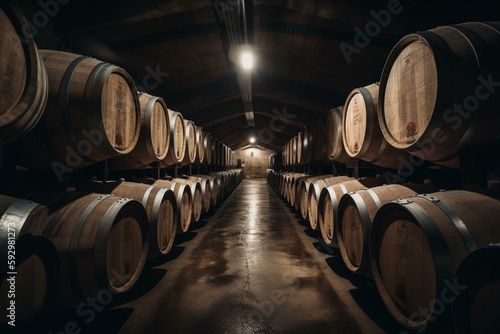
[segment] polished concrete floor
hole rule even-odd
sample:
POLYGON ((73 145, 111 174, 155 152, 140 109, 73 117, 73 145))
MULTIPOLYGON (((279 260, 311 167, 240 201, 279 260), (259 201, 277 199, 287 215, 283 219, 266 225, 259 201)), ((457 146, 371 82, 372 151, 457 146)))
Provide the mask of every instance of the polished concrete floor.
POLYGON ((37 322, 18 327, 29 333, 115 333, 126 334, 149 333, 219 333, 223 334, 258 333, 397 333, 401 332, 385 309, 372 282, 368 279, 353 275, 345 268, 337 250, 322 246, 320 234, 309 229, 307 224, 272 190, 264 179, 245 179, 228 198, 202 221, 193 225, 188 233, 178 235, 175 246, 166 257, 148 262, 140 280, 127 296, 114 296, 111 308, 94 307, 94 312, 72 312, 45 317, 37 322))

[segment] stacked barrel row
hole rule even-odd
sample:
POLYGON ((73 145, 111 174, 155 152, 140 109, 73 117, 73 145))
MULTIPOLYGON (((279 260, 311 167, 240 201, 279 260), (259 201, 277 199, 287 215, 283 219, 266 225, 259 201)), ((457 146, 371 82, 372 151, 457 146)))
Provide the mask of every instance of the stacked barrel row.
POLYGON ((333 161, 343 163, 349 158, 360 159, 381 167, 397 168, 409 155, 449 167, 459 168, 460 152, 480 148, 492 154, 499 153, 500 131, 498 127, 500 103, 500 91, 494 87, 500 80, 500 67, 498 61, 500 54, 500 22, 467 22, 432 29, 407 35, 394 46, 387 59, 381 75, 380 82, 370 83, 352 90, 343 104, 331 110, 314 124, 309 124, 288 141, 282 149, 283 166, 305 165, 315 162, 333 161))
MULTIPOLYGON (((94 180, 75 182, 64 191, 57 190, 25 194, 21 197, 0 196, 1 250, 3 263, 11 263, 4 273, 12 272, 16 280, 15 318, 19 320, 31 320, 46 306, 52 307, 51 311, 63 309, 71 310, 88 298, 101 298, 99 294, 103 289, 114 295, 127 293, 136 284, 142 273, 147 259, 162 257, 168 254, 173 246, 176 235, 187 232, 192 224, 200 221, 204 214, 213 209, 233 191, 242 179, 242 170, 229 170, 209 175, 196 175, 158 180, 146 179, 132 182, 123 180, 103 182, 94 180)), ((0 305, 7 313, 3 321, 8 321, 10 302, 8 298, 10 286, 9 275, 2 277, 0 305)))
POLYGON ((445 332, 450 325, 453 312, 461 315, 454 318, 457 327, 468 326, 485 333, 497 327, 498 319, 489 305, 498 305, 500 272, 487 261, 499 261, 494 256, 499 254, 500 226, 498 219, 500 212, 500 202, 495 198, 475 192, 460 190, 439 190, 430 185, 412 183, 385 185, 378 179, 355 179, 344 176, 322 175, 314 176, 301 173, 277 173, 269 168, 266 175, 270 185, 308 222, 311 229, 319 231, 326 246, 338 248, 345 266, 353 273, 374 279, 385 306, 393 317, 405 328, 421 331, 428 327, 439 328, 445 332), (459 289, 465 286, 456 284, 459 277, 479 288, 475 291, 459 289), (483 259, 475 268, 468 255, 483 259), (473 281, 481 276, 473 271, 477 269, 484 273, 484 282, 473 281), (459 297, 461 293, 468 295, 459 297))
POLYGON ((232 150, 179 112, 170 109, 161 97, 138 91, 133 79, 123 68, 88 56, 55 50, 39 50, 32 37, 27 22, 18 7, 9 1, 0 6, 0 16, 2 24, 0 31, 0 76, 10 83, 1 90, 0 109, 0 140, 11 148, 16 164, 24 167, 62 171, 66 171, 91 165, 108 159, 110 169, 136 169, 157 162, 161 168, 178 165, 200 164, 220 166, 236 166, 236 156, 232 150))

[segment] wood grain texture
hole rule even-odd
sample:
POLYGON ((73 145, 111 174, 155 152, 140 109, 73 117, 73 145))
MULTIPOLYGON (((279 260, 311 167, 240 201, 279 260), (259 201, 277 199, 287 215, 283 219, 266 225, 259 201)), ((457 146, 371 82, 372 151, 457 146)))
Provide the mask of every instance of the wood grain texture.
POLYGON ((465 148, 491 144, 498 139, 499 129, 493 125, 498 123, 499 92, 486 89, 486 80, 500 77, 500 68, 496 59, 500 56, 500 33, 498 22, 489 24, 485 22, 467 22, 448 26, 439 26, 429 30, 408 35, 400 40, 391 51, 383 70, 381 80, 378 117, 383 134, 391 146, 407 150, 420 158, 439 163, 443 163, 454 158, 465 148))
POLYGON ((177 226, 177 234, 184 233, 188 231, 192 221, 193 201, 191 188, 188 184, 176 182, 172 179, 168 180, 157 180, 152 184, 157 187, 171 189, 175 193, 177 208, 176 216, 177 226))
POLYGON ((167 154, 165 158, 162 162, 162 166, 166 167, 181 163, 183 161, 186 154, 186 132, 185 127, 184 118, 181 113, 168 109, 168 115, 170 127, 170 137, 169 146, 167 154))
POLYGON ((0 77, 5 82, 0 87, 0 139, 7 143, 13 142, 33 129, 43 115, 48 97, 48 82, 46 70, 30 30, 20 9, 14 3, 1 3, 0 8, 0 77))
POLYGON ((349 157, 349 156, 345 150, 342 138, 342 116, 343 106, 339 106, 330 110, 326 119, 325 136, 326 150, 326 154, 329 160, 338 162, 345 163, 349 157))
POLYGON ((497 220, 500 210, 499 200, 477 193, 460 190, 453 190, 429 194, 425 196, 417 195, 401 201, 388 203, 382 206, 375 216, 370 237, 370 259, 372 272, 378 289, 383 301, 391 315, 401 324, 409 328, 418 329, 428 326, 451 325, 450 304, 445 302, 454 294, 448 286, 454 282, 454 276, 459 266, 469 253, 481 246, 487 245, 500 239, 500 226, 497 220), (440 304, 434 307, 433 300, 442 300, 440 304), (420 308, 428 310, 428 312, 420 312, 420 308))

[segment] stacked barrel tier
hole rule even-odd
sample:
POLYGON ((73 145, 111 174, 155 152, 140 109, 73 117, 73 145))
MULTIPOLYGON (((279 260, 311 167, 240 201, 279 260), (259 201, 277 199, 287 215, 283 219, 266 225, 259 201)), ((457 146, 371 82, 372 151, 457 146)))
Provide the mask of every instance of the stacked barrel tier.
POLYGON ((319 175, 314 176, 310 174, 299 179, 297 186, 297 198, 296 202, 300 203, 298 210, 300 210, 301 215, 303 219, 307 219, 309 210, 309 190, 310 184, 316 181, 327 178, 333 177, 333 175, 319 175))
POLYGON ((139 92, 140 112, 140 121, 141 127, 139 139, 134 149, 128 154, 112 158, 108 162, 109 167, 115 169, 130 169, 139 168, 155 162, 162 161, 166 156, 169 150, 170 134, 170 120, 167 111, 167 107, 163 99, 143 92, 139 92))
POLYGON ((499 325, 500 295, 500 269, 498 265, 498 260, 500 257, 500 242, 495 244, 483 246, 467 255, 460 265, 457 271, 456 276, 457 285, 466 287, 452 302, 452 311, 454 330, 457 334, 476 333, 497 333, 500 329, 499 325))
POLYGON ((500 92, 495 88, 500 79, 500 67, 498 61, 500 54, 500 24, 496 22, 469 22, 447 26, 440 26, 436 28, 407 35, 394 46, 387 59, 381 75, 380 86, 378 118, 384 136, 391 146, 405 150, 422 159, 456 167, 456 159, 462 149, 498 143, 500 133, 497 126, 499 122, 500 92))
POLYGON ((426 328, 434 328, 445 333, 452 324, 450 303, 463 291, 463 286, 457 284, 455 277, 457 270, 468 254, 483 246, 498 242, 500 238, 500 226, 497 221, 500 214, 500 203, 497 199, 474 192, 459 190, 451 190, 425 194, 420 194, 404 199, 390 202, 382 206, 375 215, 370 233, 369 248, 371 269, 378 290, 384 304, 394 319, 402 325, 410 329, 422 331, 426 328))
POLYGON ((375 83, 366 86, 357 88, 351 91, 347 98, 343 108, 342 121, 342 139, 345 150, 350 157, 362 160, 380 167, 391 168, 397 168, 400 163, 399 157, 405 153, 389 145, 383 135, 379 125, 377 113, 378 108, 379 84, 375 83))
POLYGON ((29 135, 23 137, 20 144, 23 149, 19 149, 16 158, 19 164, 29 167, 34 166, 51 169, 55 168, 65 171, 90 165, 114 157, 130 153, 135 147, 139 138, 141 122, 139 100, 135 85, 129 74, 122 68, 93 58, 63 51, 40 50, 48 76, 49 92, 46 108, 41 119, 29 135), (33 154, 27 155, 28 150, 33 154))
POLYGON ((193 197, 191 188, 188 183, 182 182, 178 182, 174 179, 170 178, 165 180, 158 180, 154 181, 153 185, 157 187, 170 189, 174 192, 176 199, 177 210, 176 215, 177 234, 182 233, 186 233, 189 229, 192 221, 193 211, 193 197))
POLYGON ((172 247, 175 238, 177 225, 175 216, 177 209, 176 198, 172 190, 158 187, 148 184, 143 184, 132 182, 121 181, 106 181, 108 182, 96 181, 80 182, 75 186, 75 190, 82 192, 93 192, 103 194, 112 194, 116 196, 135 199, 140 202, 144 207, 148 216, 150 236, 148 254, 148 258, 152 258, 162 256, 168 254, 172 247))
POLYGON ((3 2, 0 6, 0 60, 0 76, 5 84, 0 86, 0 141, 11 143, 32 130, 39 121, 43 114, 47 102, 49 86, 45 66, 34 41, 27 22, 19 8, 11 3, 3 2))
POLYGON ((54 298, 58 308, 71 310, 89 298, 108 298, 113 295, 124 294, 134 287, 142 273, 147 256, 149 244, 149 225, 146 211, 140 202, 132 199, 105 194, 82 192, 42 192, 44 193, 28 194, 27 198, 35 200, 49 208, 49 215, 42 234, 51 240, 57 251, 60 267, 57 288, 54 298), (101 294, 106 291, 106 297, 101 294))
POLYGON ((57 280, 58 270, 58 263, 57 254, 51 242, 41 235, 47 223, 48 213, 48 207, 26 199, 0 195, 0 245, 2 265, 2 271, 0 285, 0 304, 2 308, 2 323, 12 320, 31 320, 37 316, 49 301, 57 280), (11 303, 12 300, 16 303, 13 308, 11 303), (12 293, 15 293, 15 299, 12 298, 12 293), (9 317, 13 310, 13 318, 9 317))

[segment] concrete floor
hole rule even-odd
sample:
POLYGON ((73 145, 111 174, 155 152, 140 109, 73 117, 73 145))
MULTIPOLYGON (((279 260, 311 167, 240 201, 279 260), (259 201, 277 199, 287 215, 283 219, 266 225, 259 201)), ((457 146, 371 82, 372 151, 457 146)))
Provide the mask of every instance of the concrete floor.
POLYGON ((140 280, 127 296, 113 296, 111 308, 103 309, 99 305, 92 310, 45 316, 33 323, 18 326, 18 332, 35 333, 115 333, 126 334, 149 333, 219 333, 223 334, 272 333, 400 333, 402 329, 397 326, 385 309, 372 282, 368 279, 355 276, 346 270, 337 250, 322 247, 320 233, 309 229, 307 224, 272 190, 264 179, 245 179, 225 201, 201 222, 194 224, 188 233, 178 235, 175 246, 166 257, 148 262, 140 280))

